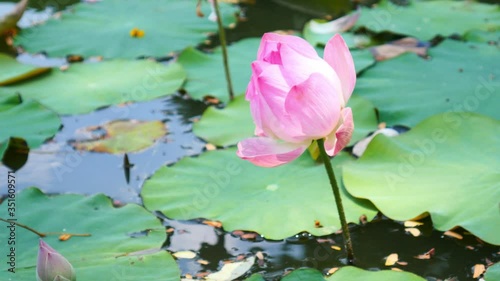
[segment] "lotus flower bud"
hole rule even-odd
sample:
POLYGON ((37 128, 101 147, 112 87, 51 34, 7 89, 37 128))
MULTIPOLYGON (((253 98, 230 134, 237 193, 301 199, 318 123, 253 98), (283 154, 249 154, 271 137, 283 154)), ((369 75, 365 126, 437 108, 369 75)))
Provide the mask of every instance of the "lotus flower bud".
POLYGON ((39 250, 36 269, 37 275, 37 281, 75 281, 76 277, 75 272, 72 266, 66 258, 65 258, 41 239, 40 238, 39 246, 39 250))

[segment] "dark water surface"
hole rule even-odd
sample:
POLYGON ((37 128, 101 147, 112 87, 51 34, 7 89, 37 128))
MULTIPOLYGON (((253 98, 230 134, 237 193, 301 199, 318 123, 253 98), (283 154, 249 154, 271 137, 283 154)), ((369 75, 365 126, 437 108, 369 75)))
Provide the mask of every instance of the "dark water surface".
MULTIPOLYGON (((30 151, 28 162, 16 173, 19 189, 36 186, 48 193, 68 193, 93 194, 101 192, 120 202, 141 202, 138 195, 143 182, 162 166, 175 163, 181 158, 203 153, 205 142, 192 134, 192 121, 200 116, 208 105, 193 101, 178 93, 160 99, 123 106, 114 106, 96 111, 88 114, 62 117, 63 127, 53 139, 38 149, 30 151), (123 119, 163 120, 169 132, 156 145, 138 153, 130 153, 128 157, 133 166, 130 171, 130 183, 126 181, 123 164, 124 156, 74 151, 70 142, 79 139, 78 129, 89 126, 100 125, 110 120, 123 119)), ((406 232, 403 224, 382 217, 364 225, 352 225, 352 235, 355 251, 358 257, 357 266, 373 270, 395 267, 407 271, 413 272, 430 280, 442 280, 455 277, 451 280, 478 280, 472 278, 473 266, 478 263, 485 264, 500 261, 500 247, 489 245, 460 230, 464 237, 462 240, 446 236, 441 232, 433 229, 429 218, 425 218, 421 236, 415 237, 406 232), (384 258, 393 253, 398 253, 400 261, 407 262, 407 265, 384 266, 384 258), (420 259, 414 258, 433 249, 436 254, 430 259, 420 259)), ((194 275, 208 271, 218 271, 225 260, 234 260, 239 256, 262 252, 265 258, 252 266, 251 273, 261 272, 269 280, 279 280, 284 272, 302 267, 314 267, 326 273, 330 268, 344 266, 344 252, 332 249, 332 245, 342 246, 342 236, 313 237, 305 233, 279 241, 269 241, 258 235, 251 239, 244 239, 235 233, 231 233, 203 224, 200 220, 186 221, 171 220, 159 214, 168 228, 173 228, 165 243, 165 248, 171 251, 191 250, 198 254, 196 259, 179 259, 179 263, 182 273, 194 275), (199 258, 209 262, 205 265, 198 263, 199 258)), ((246 37, 259 36, 265 31, 281 29, 300 29, 307 20, 315 16, 321 15, 321 11, 304 9, 296 5, 288 7, 277 1, 258 1, 257 5, 242 8, 247 19, 235 29, 228 31, 228 40, 235 41, 246 37)), ((48 11, 61 10, 78 0, 38 1, 32 0, 29 6, 43 12, 33 13, 33 18, 39 17, 48 11)), ((49 61, 24 54, 20 60, 35 63, 61 63, 60 58, 49 61)), ((352 8, 347 0, 337 11, 329 11, 335 16, 352 8)), ((0 173, 7 173, 7 168, 0 165, 0 173)), ((304 206, 304 212, 308 212, 308 207, 304 206)))

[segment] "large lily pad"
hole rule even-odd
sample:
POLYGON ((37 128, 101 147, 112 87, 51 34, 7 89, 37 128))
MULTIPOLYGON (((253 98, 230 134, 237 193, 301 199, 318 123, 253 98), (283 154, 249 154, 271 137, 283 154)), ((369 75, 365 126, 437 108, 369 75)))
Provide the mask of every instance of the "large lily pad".
POLYGON ((55 69, 46 77, 10 86, 0 87, 0 93, 20 93, 24 96, 32 98, 61 114, 73 114, 86 113, 101 107, 132 101, 143 101, 174 93, 182 84, 185 78, 185 72, 179 64, 175 63, 166 66, 155 62, 142 60, 132 61, 117 60, 96 63, 74 64, 64 71, 55 69))
POLYGON ((153 121, 123 120, 112 121, 101 126, 95 126, 84 128, 84 132, 92 136, 91 139, 74 143, 74 148, 81 150, 85 150, 97 152, 103 152, 119 154, 130 152, 135 152, 146 148, 154 144, 155 141, 167 133, 166 128, 163 122, 157 120, 153 121), (93 132, 98 132, 98 134, 93 134, 93 132))
POLYGON ((46 72, 50 70, 50 68, 43 68, 22 64, 15 59, 5 54, 0 53, 0 65, 2 65, 2 72, 0 72, 0 87, 5 85, 14 83, 40 74, 46 72))
MULTIPOLYGON (((327 43, 329 39, 333 37, 338 32, 324 33, 320 33, 314 32, 311 27, 312 21, 316 21, 320 23, 326 23, 322 20, 313 19, 305 24, 303 31, 303 36, 311 45, 316 46, 316 45, 323 46, 327 43)), ((357 45, 363 45, 361 40, 365 37, 362 35, 356 35, 352 33, 346 32, 341 34, 348 47, 351 48, 360 47, 357 45)))
POLYGON ((445 113, 428 118, 409 132, 396 137, 390 138, 380 134, 374 138, 361 158, 356 162, 344 166, 344 181, 349 193, 356 197, 369 199, 387 216, 396 220, 408 220, 429 212, 436 229, 444 231, 457 226, 461 226, 489 243, 500 244, 500 214, 498 210, 498 198, 500 198, 500 160, 497 151, 500 140, 500 121, 476 114, 468 113, 445 113))
POLYGON ((353 280, 362 281, 366 280, 375 281, 383 281, 387 280, 396 281, 422 281, 427 280, 412 273, 408 272, 400 272, 391 270, 371 271, 361 269, 356 267, 350 266, 346 266, 341 268, 337 271, 331 276, 325 280, 332 281, 353 280))
MULTIPOLYGON (((206 110, 199 122, 195 123, 193 130, 196 135, 204 139, 208 142, 220 146, 224 146, 233 145, 244 138, 253 137, 255 126, 251 117, 249 102, 245 100, 245 96, 238 96, 223 109, 219 109, 212 107, 206 110)), ((377 118, 373 104, 367 100, 354 94, 349 101, 348 106, 352 107, 355 129, 351 142, 351 144, 365 137, 368 133, 377 129, 377 118)))
POLYGON ((437 35, 448 36, 455 34, 462 35, 470 30, 475 29, 491 31, 500 29, 500 15, 498 6, 466 1, 411 1, 407 6, 399 6, 392 3, 388 0, 383 0, 373 8, 362 8, 360 17, 356 25, 365 27, 375 32, 390 31, 394 33, 413 36, 423 40, 429 40, 437 35))
MULTIPOLYGON (((229 101, 228 91, 223 64, 221 48, 215 48, 213 54, 206 54, 193 48, 187 48, 178 56, 178 62, 182 64, 187 72, 187 81, 184 87, 192 98, 197 99, 201 99, 205 96, 213 96, 224 102, 229 101)), ((250 79, 251 71, 251 62, 255 60, 260 40, 257 38, 248 38, 235 43, 228 47, 229 64, 233 88, 235 96, 245 92, 247 86, 250 79)))
MULTIPOLYGON (((120 208, 113 208, 110 199, 103 195, 97 195, 90 197, 79 195, 65 195, 49 197, 36 188, 29 188, 16 195, 16 204, 17 208, 14 217, 20 222, 42 232, 90 233, 91 237, 75 237, 63 242, 59 241, 57 235, 48 236, 43 239, 60 253, 68 259, 75 269, 78 280, 179 280, 180 274, 174 259, 167 252, 162 251, 152 255, 136 255, 122 256, 126 254, 153 248, 160 248, 165 239, 165 233, 164 228, 158 219, 138 205, 130 204, 120 208), (146 231, 147 235, 138 235, 141 231, 146 231)), ((22 227, 16 226, 16 280, 34 280, 36 275, 35 270, 38 248, 38 236, 22 227)), ((0 279, 7 280, 15 275, 7 271, 9 265, 5 262, 0 265, 0 279)), ((1 222, 3 224, 0 230, 1 237, 9 237, 9 229, 5 223, 1 222)), ((2 213, 7 215, 7 199, 0 207, 2 213)), ((2 247, 7 250, 11 247, 4 238, 2 247)))
POLYGON ((467 41, 486 43, 488 43, 494 45, 499 45, 500 43, 500 29, 495 32, 490 32, 478 30, 473 30, 469 32, 468 32, 464 35, 464 39, 467 41))
MULTIPOLYGON (((131 0, 127 1, 119 0, 107 0, 94 3, 79 3, 62 15, 60 19, 51 19, 44 24, 23 30, 16 38, 15 43, 21 45, 30 52, 46 51, 50 56, 64 56, 70 54, 77 54, 85 56, 103 56, 107 58, 135 58, 139 56, 166 56, 172 51, 180 50, 191 45, 197 45, 205 39, 208 32, 216 32, 217 24, 209 20, 210 6, 206 2, 201 8, 207 16, 202 18, 196 16, 196 0, 171 0, 167 1, 145 0, 131 0), (142 30, 144 33, 142 37, 132 37, 133 30, 142 30)), ((235 22, 234 12, 237 10, 231 6, 221 3, 221 11, 224 15, 224 23, 235 22)))
POLYGON ((10 138, 12 137, 24 139, 30 148, 35 148, 39 146, 46 140, 54 135, 58 130, 61 124, 58 116, 53 112, 32 99, 27 99, 21 102, 21 97, 15 94, 8 94, 6 95, 0 95, 0 160, 2 158, 10 138))
MULTIPOLYGON (((305 230, 316 235, 324 235, 332 233, 339 229, 340 225, 331 188, 324 167, 318 164, 306 153, 300 158, 292 163, 271 169, 258 167, 237 157, 235 149, 208 151, 197 158, 184 158, 173 166, 160 168, 144 185, 141 194, 145 206, 150 210, 159 210, 169 217, 177 219, 189 219, 201 217, 221 221, 225 230, 231 231, 238 229, 257 231, 269 239, 283 239, 305 230), (314 221, 319 221, 323 227, 317 227, 314 221), (308 204, 314 204, 315 208, 307 208, 308 204), (289 221, 294 223, 283 223, 289 221)), ((353 198, 341 188, 348 222, 358 222, 360 216, 364 214, 369 218, 373 217, 377 211, 366 201, 353 198)), ((338 176, 342 163, 353 161, 351 156, 343 153, 334 158, 333 162, 338 176)))
POLYGON ((450 40, 446 40, 438 46, 429 50, 431 59, 425 60, 413 54, 406 54, 390 60, 377 63, 377 65, 365 71, 357 83, 355 92, 373 102, 380 112, 380 121, 393 125, 398 124, 402 125, 413 126, 431 115, 443 112, 456 111, 460 112, 469 111, 480 113, 500 120, 500 112, 497 105, 500 104, 500 96, 494 92, 500 87, 500 69, 497 62, 499 56, 497 47, 484 44, 463 43, 450 40))
POLYGON ((500 280, 500 262, 490 266, 487 270, 484 277, 486 281, 491 281, 500 280))
POLYGON ((242 139, 250 137, 254 135, 255 126, 251 116, 249 103, 243 95, 237 97, 232 101, 223 109, 218 109, 214 107, 207 108, 198 122, 194 123, 193 128, 194 133, 208 142, 220 146, 226 146, 235 144, 242 139))
MULTIPOLYGON (((395 281, 425 281, 425 279, 409 272, 399 272, 390 270, 374 271, 369 271, 351 266, 345 266, 336 271, 334 274, 326 278, 318 270, 307 268, 295 270, 283 277, 282 281, 326 281, 324 280, 333 281, 342 281, 346 280, 353 281, 384 281, 388 280, 395 281)), ((264 281, 264 279, 259 275, 255 274, 245 281, 264 281)))

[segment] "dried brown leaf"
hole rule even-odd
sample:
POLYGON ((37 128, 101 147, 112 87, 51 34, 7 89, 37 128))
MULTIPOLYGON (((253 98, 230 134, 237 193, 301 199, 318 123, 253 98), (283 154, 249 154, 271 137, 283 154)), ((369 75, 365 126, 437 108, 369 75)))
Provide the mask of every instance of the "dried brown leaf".
POLYGON ((462 235, 452 231, 447 231, 443 233, 445 234, 444 235, 455 238, 460 240, 464 238, 463 237, 462 235))
POLYGON ((385 262, 385 266, 391 266, 395 264, 398 260, 398 255, 397 253, 393 253, 391 254, 387 257, 385 262))
POLYGON ((486 270, 485 265, 481 264, 476 264, 473 269, 473 278, 477 278, 481 276, 486 270))

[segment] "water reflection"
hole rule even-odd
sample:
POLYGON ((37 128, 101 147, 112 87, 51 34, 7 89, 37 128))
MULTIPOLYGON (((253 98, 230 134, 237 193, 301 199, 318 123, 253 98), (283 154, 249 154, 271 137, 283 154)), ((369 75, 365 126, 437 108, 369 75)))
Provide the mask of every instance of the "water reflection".
MULTIPOLYGON (((104 193, 114 199, 124 202, 140 202, 138 195, 144 180, 150 176, 163 165, 177 162, 181 157, 200 154, 204 148, 204 143, 191 133, 191 124, 190 119, 200 115, 206 106, 201 103, 185 99, 179 96, 170 96, 165 98, 122 106, 113 106, 87 114, 62 117, 63 128, 56 135, 50 143, 46 144, 30 153, 27 163, 16 173, 18 182, 17 186, 19 190, 32 186, 36 186, 49 193, 63 193, 70 192, 87 194, 104 193), (108 121, 122 118, 145 120, 165 120, 169 132, 153 146, 140 152, 128 154, 129 162, 135 165, 129 169, 130 183, 127 183, 123 170, 123 155, 75 151, 68 143, 78 137, 77 132, 84 127, 103 124, 108 121)), ((0 173, 6 173, 8 169, 4 166, 0 166, 0 173)))

